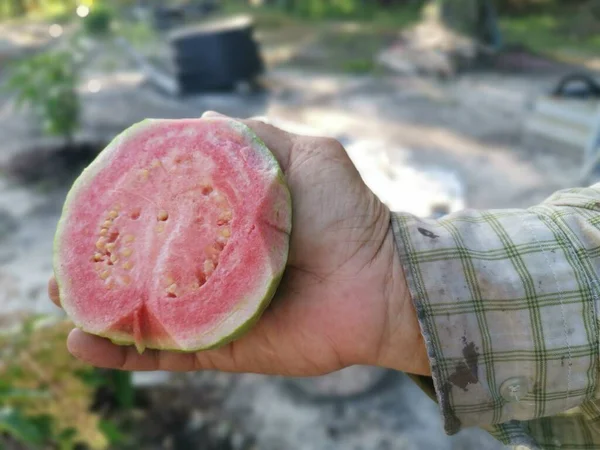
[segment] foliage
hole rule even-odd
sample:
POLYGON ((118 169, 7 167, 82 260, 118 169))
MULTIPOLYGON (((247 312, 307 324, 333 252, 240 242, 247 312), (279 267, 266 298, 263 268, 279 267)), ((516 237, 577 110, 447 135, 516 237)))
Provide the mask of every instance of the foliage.
POLYGON ((148 57, 156 54, 160 38, 151 25, 145 22, 137 21, 129 23, 122 22, 117 24, 115 28, 115 32, 127 41, 139 52, 148 57))
POLYGON ((376 6, 362 0, 305 0, 299 1, 290 0, 278 2, 279 7, 284 9, 284 10, 305 18, 314 19, 345 17, 359 17, 364 18, 371 16, 376 6))
POLYGON ((556 7, 573 6, 584 4, 590 0, 497 0, 495 3, 501 13, 511 15, 538 13, 542 13, 556 7))
POLYGON ((106 449, 109 441, 103 431, 99 416, 90 410, 95 394, 95 385, 88 380, 96 378, 94 369, 74 359, 67 351, 64 344, 72 324, 66 321, 45 321, 38 319, 29 319, 20 332, 0 336, 0 403, 5 406, 0 410, 0 430, 17 440, 34 448, 51 445, 63 450, 72 450, 79 444, 84 444, 91 449, 106 449))
POLYGON ((67 9, 74 10, 76 3, 72 0, 2 0, 0 3, 0 19, 11 17, 18 17, 32 14, 38 16, 52 16, 64 13, 67 9))
POLYGON ((58 17, 61 20, 67 17, 72 20, 76 18, 75 11, 77 6, 81 5, 98 8, 116 8, 133 6, 137 0, 0 0, 0 20, 6 18, 26 16, 31 18, 49 20, 55 22, 58 17))
MULTIPOLYGON (((356 16, 369 11, 379 11, 388 9, 392 7, 396 9, 420 7, 428 1, 438 1, 435 0, 280 0, 262 0, 263 4, 274 5, 286 11, 304 15, 311 18, 356 16)), ((44 15, 67 11, 73 11, 78 4, 92 4, 97 7, 116 6, 129 6, 135 4, 135 0, 72 0, 0 0, 0 19, 4 17, 13 17, 21 15, 34 13, 44 15)), ((503 14, 518 14, 547 11, 548 8, 558 6, 572 6, 583 5, 597 0, 491 0, 503 14)), ((248 4, 249 0, 223 0, 226 6, 233 4, 248 4)), ((188 0, 176 0, 179 2, 188 0)))
POLYGON ((373 71, 375 66, 373 59, 361 58, 357 58, 353 59, 350 59, 344 62, 343 67, 346 72, 356 74, 360 74, 369 73, 373 71))
POLYGON ((275 0, 270 2, 264 1, 261 6, 249 7, 246 1, 229 1, 224 2, 225 14, 249 14, 253 16, 257 29, 266 30, 284 29, 296 25, 300 22, 315 21, 323 19, 348 19, 354 22, 361 22, 372 32, 385 31, 397 31, 418 21, 420 17, 421 6, 420 1, 411 0, 383 2, 386 6, 380 6, 367 0, 335 1, 310 0, 306 2, 298 0, 275 0))
MULTIPOLYGON (((381 0, 375 1, 355 0, 265 0, 262 3, 277 7, 284 11, 308 18, 317 19, 335 17, 369 18, 379 13, 397 14, 404 10, 415 10, 432 3, 449 4, 456 7, 460 0, 381 0)), ((568 8, 572 9, 581 7, 587 10, 593 9, 599 0, 477 0, 479 4, 489 3, 495 6, 500 13, 507 15, 518 15, 538 13, 543 14, 551 10, 563 9, 568 8)))
POLYGON ((89 34, 102 35, 107 34, 110 30, 113 19, 113 11, 109 8, 100 4, 91 8, 89 15, 83 19, 83 23, 86 30, 89 34))
POLYGON ((594 23, 587 22, 592 19, 589 14, 581 13, 584 19, 580 16, 571 12, 563 12, 562 14, 542 13, 512 17, 501 18, 501 28, 506 40, 510 44, 520 44, 536 52, 545 54, 562 59, 571 55, 600 54, 600 20, 594 23))
POLYGON ((17 106, 21 107, 25 106, 30 107, 43 123, 44 131, 51 135, 63 136, 69 143, 80 122, 81 105, 77 90, 78 72, 73 51, 63 50, 56 50, 37 54, 32 57, 17 62, 14 66, 6 87, 17 94, 17 106))

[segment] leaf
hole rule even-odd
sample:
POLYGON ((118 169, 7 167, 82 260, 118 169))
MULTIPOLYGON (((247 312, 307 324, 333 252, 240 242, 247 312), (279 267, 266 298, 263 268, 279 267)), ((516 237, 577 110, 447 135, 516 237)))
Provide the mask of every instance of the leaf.
POLYGON ((21 61, 16 65, 11 67, 9 78, 6 84, 7 88, 14 92, 16 100, 15 104, 19 108, 27 107, 39 116, 40 122, 47 133, 70 137, 80 125, 80 101, 77 91, 77 86, 79 77, 75 65, 74 56, 68 51, 54 50, 38 54, 30 58, 21 61))
MULTIPOLYGON (((65 348, 64 343, 73 325, 68 321, 53 322, 42 320, 30 320, 27 333, 20 332, 16 334, 21 340, 9 338, 7 342, 0 342, 0 348, 4 353, 0 370, 1 389, 6 393, 11 392, 8 405, 19 412, 29 425, 29 429, 35 429, 52 448, 72 450, 79 443, 92 450, 105 450, 109 443, 99 427, 100 417, 90 409, 94 400, 95 390, 83 382, 79 375, 92 369, 73 358, 65 348), (24 392, 47 392, 49 396, 27 395, 17 400, 13 394, 24 392)), ((0 431, 8 430, 9 426, 5 425, 0 431)), ((19 435, 30 435, 28 430, 19 435)))
POLYGON ((41 398, 49 398, 48 393, 41 390, 28 389, 24 389, 12 387, 2 388, 4 387, 0 386, 0 403, 6 403, 9 401, 19 401, 28 399, 41 398))
POLYGON ((106 420, 101 420, 99 424, 99 428, 100 430, 108 440, 111 445, 116 445, 125 442, 125 436, 114 423, 106 420))
POLYGON ((71 450, 74 448, 74 444, 77 436, 77 430, 73 428, 66 428, 59 434, 57 438, 60 450, 71 450))
POLYGON ((98 370, 94 370, 87 367, 80 369, 74 371, 74 375, 78 376, 83 382, 85 384, 90 387, 97 388, 106 382, 104 378, 98 370))
POLYGON ((119 403, 122 408, 126 408, 128 409, 134 407, 135 394, 133 385, 131 372, 121 371, 114 371, 113 373, 115 385, 116 395, 119 403))
POLYGON ((43 435, 33 422, 22 416, 18 410, 10 408, 0 409, 0 431, 8 434, 12 437, 20 442, 27 444, 36 445, 42 444, 44 439, 43 435))

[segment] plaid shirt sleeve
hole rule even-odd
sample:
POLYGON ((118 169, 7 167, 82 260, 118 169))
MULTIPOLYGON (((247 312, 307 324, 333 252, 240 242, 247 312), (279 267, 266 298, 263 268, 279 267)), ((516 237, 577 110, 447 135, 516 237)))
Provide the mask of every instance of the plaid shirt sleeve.
POLYGON ((428 220, 401 213, 393 214, 393 227, 427 349, 432 371, 430 392, 439 403, 447 434, 454 434, 464 427, 477 426, 485 428, 505 444, 535 449, 600 449, 600 404, 598 392, 599 348, 599 297, 598 275, 600 268, 600 184, 590 188, 572 189, 559 192, 540 205, 524 210, 466 211, 437 220, 428 220))

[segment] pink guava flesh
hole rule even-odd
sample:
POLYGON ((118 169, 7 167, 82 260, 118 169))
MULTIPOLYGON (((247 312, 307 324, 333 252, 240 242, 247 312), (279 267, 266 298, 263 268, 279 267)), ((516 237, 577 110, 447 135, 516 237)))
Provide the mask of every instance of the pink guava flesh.
POLYGON ((119 344, 135 344, 139 351, 149 348, 191 351, 217 347, 241 335, 254 324, 270 301, 282 276, 287 259, 291 221, 290 194, 276 159, 250 129, 231 119, 188 119, 184 120, 147 120, 132 127, 116 138, 80 176, 68 195, 55 238, 54 266, 63 308, 78 327, 90 333, 106 337, 119 344))

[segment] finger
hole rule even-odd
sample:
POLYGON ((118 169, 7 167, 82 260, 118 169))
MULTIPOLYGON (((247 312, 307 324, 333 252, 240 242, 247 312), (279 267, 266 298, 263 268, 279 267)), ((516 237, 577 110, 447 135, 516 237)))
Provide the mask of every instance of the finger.
MULTIPOLYGON (((80 360, 96 367, 132 371, 167 371, 180 372, 200 370, 217 370, 225 372, 261 372, 254 364, 238 364, 233 353, 233 343, 218 349, 195 353, 187 353, 151 350, 146 350, 141 354, 132 346, 119 346, 104 338, 88 334, 78 329, 74 329, 70 334, 67 341, 67 346, 71 354, 80 360)), ((256 351, 250 350, 251 354, 246 356, 256 355, 256 351)))
POLYGON ((267 124, 271 124, 272 126, 272 122, 271 122, 268 117, 264 116, 252 116, 254 117, 250 117, 246 120, 250 120, 260 122, 267 124))
POLYGON ((198 369, 195 355, 190 353, 180 353, 152 350, 147 350, 141 354, 132 346, 118 346, 107 339, 85 333, 79 329, 75 329, 70 334, 67 341, 67 347, 73 356, 91 365, 102 368, 132 371, 152 371, 161 370, 179 372, 192 371, 198 369))
POLYGON ((257 120, 251 119, 239 120, 253 130, 256 134, 267 146, 278 160, 284 171, 288 169, 290 165, 291 156, 293 148, 299 136, 287 132, 267 123, 257 120))
MULTIPOLYGON (((277 352, 277 340, 273 338, 274 325, 269 314, 265 317, 257 327, 240 339, 218 349, 189 353, 151 350, 147 350, 140 355, 133 346, 118 346, 107 339, 91 335, 77 329, 73 330, 68 337, 67 344, 69 351, 77 358, 89 364, 97 367, 131 371, 153 371, 158 370, 178 372, 200 370, 216 370, 224 372, 235 372, 277 374, 290 373, 289 361, 285 362, 277 352)), ((304 373, 304 369, 297 373, 304 373)))
MULTIPOLYGON (((276 157, 281 166, 284 171, 289 168, 292 150, 298 137, 297 135, 291 134, 267 123, 261 119, 234 119, 244 124, 253 130, 256 134, 266 145, 276 157)), ((227 116, 212 111, 208 111, 201 116, 204 118, 226 118, 227 116)))
MULTIPOLYGON (((141 354, 132 346, 119 346, 104 338, 88 334, 78 329, 74 329, 70 334, 67 341, 67 347, 71 354, 80 360, 95 367, 131 371, 164 371, 181 372, 201 370, 217 370, 225 372, 261 372, 254 364, 248 364, 240 365, 235 362, 232 343, 219 349, 193 353, 187 353, 153 350, 146 350, 141 354)), ((257 354, 254 350, 252 354, 257 354)))
POLYGON ((55 278, 51 277, 48 283, 48 295, 50 299, 56 306, 61 307, 60 301, 59 290, 58 285, 55 278))

